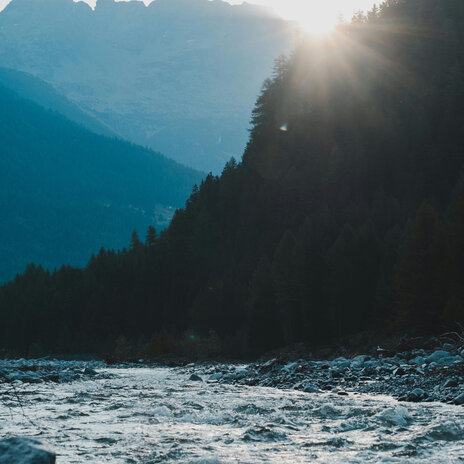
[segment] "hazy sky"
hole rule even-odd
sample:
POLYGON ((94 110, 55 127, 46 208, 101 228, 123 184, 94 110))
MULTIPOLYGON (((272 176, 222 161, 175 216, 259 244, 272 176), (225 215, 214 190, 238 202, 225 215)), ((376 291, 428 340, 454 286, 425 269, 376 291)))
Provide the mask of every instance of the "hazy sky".
MULTIPOLYGON (((374 3, 381 3, 382 0, 354 0, 248 0, 248 3, 255 3, 269 6, 274 8, 278 12, 284 16, 293 19, 303 10, 306 12, 316 11, 322 7, 325 11, 335 14, 340 13, 346 17, 344 18, 350 19, 352 15, 353 11, 361 9, 364 10, 371 8, 374 3)), ((0 0, 0 11, 8 4, 10 0, 0 0)), ((238 4, 242 3, 242 0, 227 0, 229 3, 238 4)), ((96 0, 85 0, 90 4, 94 5, 96 0)), ((143 0, 147 3, 150 3, 150 0, 143 0)))
MULTIPOLYGON (((280 13, 285 16, 289 16, 289 12, 295 12, 290 16, 294 16, 296 12, 304 10, 309 11, 314 10, 316 13, 318 9, 322 8, 326 11, 333 11, 336 16, 339 13, 350 19, 354 11, 361 10, 368 10, 376 3, 382 3, 378 0, 248 0, 248 3, 255 3, 270 6, 280 13)), ((226 0, 230 3, 235 4, 239 4, 243 2, 243 0, 226 0)))

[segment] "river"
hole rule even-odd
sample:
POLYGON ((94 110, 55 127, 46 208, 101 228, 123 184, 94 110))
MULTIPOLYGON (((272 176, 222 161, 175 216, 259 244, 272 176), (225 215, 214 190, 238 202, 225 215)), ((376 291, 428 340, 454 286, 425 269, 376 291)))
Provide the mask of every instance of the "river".
POLYGON ((107 368, 113 377, 58 384, 54 383, 24 384, 17 388, 21 403, 10 393, 7 401, 0 402, 0 437, 23 436, 36 438, 56 451, 58 464, 87 463, 194 463, 198 464, 255 463, 451 463, 464 462, 464 411, 462 407, 436 403, 404 404, 383 396, 350 395, 340 396, 329 392, 312 394, 261 387, 250 387, 191 381, 183 370, 164 368, 107 368))

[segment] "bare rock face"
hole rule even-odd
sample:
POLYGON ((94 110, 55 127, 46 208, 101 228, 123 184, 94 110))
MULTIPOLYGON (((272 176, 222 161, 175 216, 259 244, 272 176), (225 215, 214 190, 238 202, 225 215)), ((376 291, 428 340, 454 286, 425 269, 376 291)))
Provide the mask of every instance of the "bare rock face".
POLYGON ((44 448, 38 441, 23 438, 15 437, 0 441, 0 464, 55 464, 56 460, 56 454, 44 448))

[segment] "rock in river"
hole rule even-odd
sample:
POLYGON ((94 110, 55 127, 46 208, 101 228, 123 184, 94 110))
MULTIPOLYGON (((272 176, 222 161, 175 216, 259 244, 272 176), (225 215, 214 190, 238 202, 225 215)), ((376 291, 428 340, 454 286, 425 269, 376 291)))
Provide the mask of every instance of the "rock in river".
POLYGON ((221 380, 224 376, 222 373, 214 373, 209 377, 208 381, 212 382, 221 380))
POLYGON ((3 440, 0 441, 0 464, 55 464, 56 460, 56 457, 54 453, 46 449, 37 441, 16 437, 3 440))
POLYGON ((306 384, 303 390, 306 393, 317 393, 321 391, 314 385, 312 384, 306 384))
POLYGON ((453 400, 453 404, 459 405, 463 405, 464 403, 464 393, 462 393, 453 400))
POLYGON ((420 389, 421 388, 416 388, 407 395, 407 401, 414 402, 419 402, 424 400, 427 396, 424 390, 420 389))

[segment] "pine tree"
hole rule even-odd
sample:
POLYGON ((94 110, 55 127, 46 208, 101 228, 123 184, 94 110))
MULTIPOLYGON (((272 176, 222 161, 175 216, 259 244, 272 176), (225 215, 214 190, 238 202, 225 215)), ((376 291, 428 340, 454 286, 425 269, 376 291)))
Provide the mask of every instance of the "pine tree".
POLYGON ((419 210, 404 249, 399 259, 395 280, 399 312, 398 319, 399 328, 412 330, 422 333, 432 333, 440 327, 446 296, 445 266, 446 262, 446 245, 445 234, 440 226, 436 213, 429 203, 425 202, 419 210))
POLYGON ((456 202, 453 213, 453 217, 449 226, 449 270, 448 274, 449 280, 449 284, 448 299, 444 316, 446 321, 450 323, 458 322, 464 325, 464 197, 459 197, 456 202))
POLYGON ((131 237, 130 246, 130 250, 135 251, 135 250, 139 250, 142 246, 142 243, 140 239, 136 230, 135 229, 132 233, 131 237))
POLYGON ((146 240, 145 242, 146 246, 151 247, 153 247, 157 242, 158 237, 156 229, 152 226, 149 226, 146 236, 146 240))
POLYGON ((329 261, 331 277, 331 298, 330 311, 332 319, 332 336, 339 337, 354 330, 355 325, 353 320, 354 314, 358 309, 357 301, 359 288, 356 282, 357 275, 355 271, 358 266, 357 243, 357 237, 352 227, 347 223, 329 252, 329 261))
POLYGON ((285 343, 288 344, 292 343, 299 339, 298 336, 302 326, 301 302, 295 273, 296 267, 294 251, 296 246, 296 241, 291 231, 287 231, 284 235, 275 252, 272 264, 272 276, 274 284, 276 300, 276 304, 278 309, 279 319, 282 321, 285 343))
POLYGON ((282 326, 275 303, 275 294, 271 271, 271 263, 265 255, 260 261, 253 275, 250 288, 251 298, 249 304, 250 308, 249 313, 248 333, 249 347, 253 354, 262 353, 269 350, 277 348, 283 345, 283 339, 282 326))

